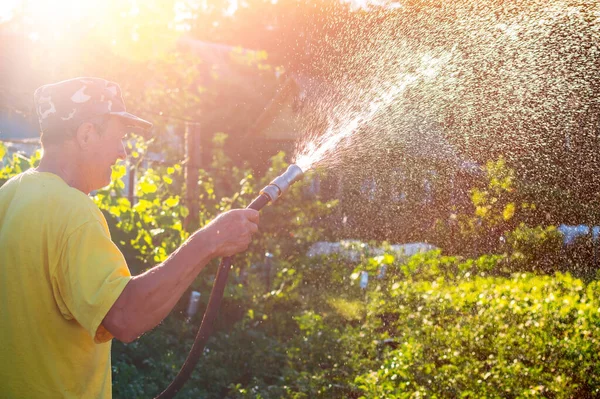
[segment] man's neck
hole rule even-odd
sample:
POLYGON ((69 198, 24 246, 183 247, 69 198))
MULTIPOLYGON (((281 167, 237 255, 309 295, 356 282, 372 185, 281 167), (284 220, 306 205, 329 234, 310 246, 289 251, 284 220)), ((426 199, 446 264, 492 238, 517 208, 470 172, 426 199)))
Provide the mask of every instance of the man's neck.
POLYGON ((39 165, 35 170, 39 172, 45 172, 54 174, 58 176, 70 186, 79 190, 88 195, 90 191, 78 171, 77 166, 70 156, 54 149, 45 149, 39 165))

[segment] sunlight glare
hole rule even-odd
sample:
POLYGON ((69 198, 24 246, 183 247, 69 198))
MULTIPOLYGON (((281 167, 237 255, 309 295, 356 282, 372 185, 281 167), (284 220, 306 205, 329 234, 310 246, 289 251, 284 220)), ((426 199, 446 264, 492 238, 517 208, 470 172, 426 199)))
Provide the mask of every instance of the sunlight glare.
POLYGON ((84 18, 93 16, 99 8, 103 8, 109 2, 95 1, 61 0, 48 1, 46 0, 24 0, 20 2, 16 2, 17 6, 15 7, 23 10, 33 19, 36 25, 42 25, 45 27, 56 27, 64 24, 68 24, 73 21, 78 21, 84 18))

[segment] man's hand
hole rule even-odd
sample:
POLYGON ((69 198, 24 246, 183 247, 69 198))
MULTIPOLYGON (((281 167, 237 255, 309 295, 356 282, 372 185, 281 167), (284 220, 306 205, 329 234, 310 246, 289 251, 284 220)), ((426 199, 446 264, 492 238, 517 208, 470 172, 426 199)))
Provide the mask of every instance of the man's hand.
POLYGON ((245 251, 248 247, 251 241, 252 234, 258 231, 259 212, 251 209, 236 209, 221 214, 204 228, 205 234, 199 235, 198 239, 206 240, 208 238, 213 245, 215 257, 220 257, 231 256, 237 253, 245 251))

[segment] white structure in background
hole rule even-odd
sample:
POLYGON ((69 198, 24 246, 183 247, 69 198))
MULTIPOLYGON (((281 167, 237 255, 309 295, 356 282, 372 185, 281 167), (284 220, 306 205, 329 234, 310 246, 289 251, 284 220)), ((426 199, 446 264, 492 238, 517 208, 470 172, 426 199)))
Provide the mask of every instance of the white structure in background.
MULTIPOLYGON (((307 253, 308 257, 323 256, 336 254, 350 261, 356 262, 361 260, 361 254, 369 257, 382 255, 386 253, 392 254, 399 258, 407 258, 413 255, 437 249, 436 247, 430 244, 418 242, 417 243, 399 244, 391 245, 387 247, 371 247, 361 241, 350 240, 346 241, 334 242, 318 242, 313 244, 309 249, 307 253)), ((367 271, 361 271, 360 276, 359 285, 362 290, 366 289, 369 281, 369 275, 367 271)), ((382 265, 376 278, 380 279, 384 277, 386 272, 386 265, 382 265)))
POLYGON ((362 271, 360 277, 360 282, 359 284, 361 289, 366 289, 366 288, 368 284, 369 276, 368 272, 364 271, 362 271))
POLYGON ((200 296, 201 296, 200 292, 194 291, 193 290, 190 294, 189 302, 187 310, 188 321, 190 319, 197 313, 199 304, 200 296))
POLYGON ((564 235, 563 242, 565 245, 572 244, 577 237, 589 235, 591 230, 592 239, 595 241, 597 240, 600 234, 600 226, 593 226, 590 230, 590 227, 586 225, 577 225, 575 226, 562 224, 556 229, 564 235))
POLYGON ((420 242, 404 244, 394 244, 386 248, 382 247, 369 247, 368 244, 359 241, 349 240, 348 241, 332 242, 327 242, 323 241, 314 243, 309 249, 307 253, 308 257, 337 254, 350 261, 359 261, 362 254, 368 254, 368 256, 377 256, 382 255, 387 252, 402 257, 409 257, 416 254, 433 250, 438 248, 430 244, 420 242))

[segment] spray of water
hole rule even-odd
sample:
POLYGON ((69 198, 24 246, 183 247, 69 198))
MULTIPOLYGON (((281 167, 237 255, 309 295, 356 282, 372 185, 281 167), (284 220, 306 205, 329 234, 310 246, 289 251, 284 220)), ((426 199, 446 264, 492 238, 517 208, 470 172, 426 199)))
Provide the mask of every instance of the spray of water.
MULTIPOLYGON (((346 109, 341 118, 330 118, 328 127, 323 134, 306 136, 300 143, 297 151, 296 162, 304 171, 319 165, 326 161, 330 166, 340 162, 343 154, 342 147, 352 148, 351 138, 364 126, 372 122, 374 118, 392 104, 407 88, 420 82, 435 79, 442 65, 446 63, 451 57, 451 52, 440 57, 434 58, 429 56, 421 58, 421 64, 414 73, 400 73, 394 78, 389 78, 379 86, 368 91, 366 98, 368 103, 363 110, 357 111, 346 109)), ((372 134, 368 137, 363 137, 362 142, 377 141, 377 136, 372 134)))
POLYGON ((408 85, 416 80, 416 76, 406 75, 404 81, 399 85, 395 85, 388 91, 382 94, 369 104, 368 109, 364 112, 340 123, 331 125, 324 134, 304 142, 304 147, 299 152, 296 163, 301 169, 305 171, 310 169, 324 159, 328 159, 330 163, 334 161, 337 147, 341 142, 350 138, 362 125, 371 121, 376 114, 392 102, 408 85))
MULTIPOLYGON (((440 4, 420 2, 418 6, 405 5, 385 13, 362 18, 361 25, 341 24, 347 38, 332 44, 340 51, 335 54, 315 54, 315 58, 329 64, 329 93, 312 99, 312 115, 296 152, 296 161, 302 168, 339 166, 348 157, 355 159, 361 154, 371 157, 393 148, 413 153, 420 152, 424 157, 449 159, 458 154, 462 157, 482 161, 502 155, 517 166, 521 163, 525 175, 551 180, 559 174, 558 165, 565 160, 564 147, 590 144, 588 138, 596 136, 600 106, 600 6, 598 2, 563 0, 499 3, 491 1, 459 1, 440 4), (450 141, 452 152, 439 143, 450 141)), ((578 164, 595 171, 600 160, 597 151, 592 148, 578 148, 578 164)), ((590 174, 588 178, 600 183, 599 174, 590 174)), ((381 173, 373 167, 372 174, 381 173)))

